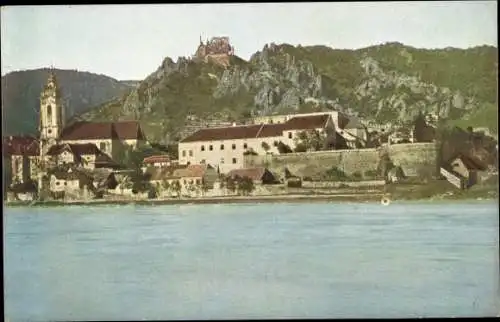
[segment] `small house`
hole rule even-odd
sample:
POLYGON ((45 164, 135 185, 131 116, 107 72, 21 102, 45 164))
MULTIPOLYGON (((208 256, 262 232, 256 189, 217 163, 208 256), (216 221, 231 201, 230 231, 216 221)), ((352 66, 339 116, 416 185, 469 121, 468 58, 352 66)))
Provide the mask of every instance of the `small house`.
POLYGON ((61 169, 57 169, 50 172, 50 190, 53 192, 60 192, 70 190, 80 190, 80 174, 77 172, 70 169, 66 171, 61 169))
POLYGON ((153 155, 147 157, 143 159, 143 163, 145 167, 151 166, 158 167, 163 167, 171 165, 171 160, 169 156, 167 155, 153 155))
POLYGON ((448 161, 449 169, 454 173, 458 174, 462 179, 464 183, 464 187, 468 188, 480 182, 481 177, 485 173, 487 169, 487 165, 479 159, 473 156, 459 153, 451 158, 449 162, 448 161))

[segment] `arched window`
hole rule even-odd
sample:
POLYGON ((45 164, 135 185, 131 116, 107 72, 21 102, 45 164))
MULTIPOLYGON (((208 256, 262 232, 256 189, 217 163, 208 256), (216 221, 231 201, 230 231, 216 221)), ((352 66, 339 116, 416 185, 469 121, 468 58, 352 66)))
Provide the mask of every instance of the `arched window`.
POLYGON ((47 108, 47 123, 50 124, 52 119, 52 110, 51 105, 48 105, 47 108))

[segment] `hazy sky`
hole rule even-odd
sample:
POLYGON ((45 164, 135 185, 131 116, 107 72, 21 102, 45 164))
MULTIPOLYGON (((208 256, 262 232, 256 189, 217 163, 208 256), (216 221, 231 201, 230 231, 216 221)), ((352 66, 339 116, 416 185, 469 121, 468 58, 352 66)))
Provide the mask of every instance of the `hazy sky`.
POLYGON ((450 46, 463 48, 486 44, 497 46, 497 1, 468 1, 458 2, 445 1, 441 2, 280 3, 254 4, 174 4, 152 5, 93 5, 71 6, 21 6, 1 7, 1 43, 2 75, 11 71, 53 66, 63 69, 75 69, 107 75, 119 79, 142 79, 155 70, 166 56, 174 58, 192 55, 198 46, 200 33, 204 39, 213 36, 229 36, 237 55, 245 59, 269 42, 309 45, 326 45, 335 48, 359 48, 391 41, 397 41, 411 46, 429 48, 442 48, 450 46))

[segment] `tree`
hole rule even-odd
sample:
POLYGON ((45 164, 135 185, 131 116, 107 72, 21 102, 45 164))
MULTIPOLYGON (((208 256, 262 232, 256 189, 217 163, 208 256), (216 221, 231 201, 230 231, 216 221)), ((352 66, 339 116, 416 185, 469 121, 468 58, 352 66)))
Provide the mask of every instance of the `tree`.
POLYGON ((231 177, 227 177, 226 180, 226 186, 228 190, 234 193, 236 191, 237 187, 237 183, 236 178, 231 177))
POLYGON ((180 182, 177 180, 175 180, 172 184, 172 188, 176 193, 179 198, 181 196, 181 192, 182 188, 180 182))
POLYGON ((238 192, 244 195, 248 195, 253 191, 255 187, 252 179, 246 176, 242 178, 239 178, 237 182, 237 186, 238 192))
POLYGON ((171 186, 168 180, 167 179, 163 179, 161 183, 161 187, 166 191, 168 192, 171 187, 171 186))
MULTIPOLYGON (((319 151, 322 147, 326 138, 326 135, 320 133, 316 130, 311 130, 307 131, 303 131, 299 132, 295 139, 296 147, 300 146, 300 150, 303 150, 305 148, 306 151, 319 151)), ((296 150, 298 153, 297 147, 296 150)))
POLYGON ((264 150, 264 151, 268 152, 270 149, 271 148, 268 143, 264 142, 262 142, 262 147, 264 150))
POLYGON ((291 153, 293 152, 291 148, 287 145, 280 141, 279 140, 277 148, 280 154, 284 154, 291 153))

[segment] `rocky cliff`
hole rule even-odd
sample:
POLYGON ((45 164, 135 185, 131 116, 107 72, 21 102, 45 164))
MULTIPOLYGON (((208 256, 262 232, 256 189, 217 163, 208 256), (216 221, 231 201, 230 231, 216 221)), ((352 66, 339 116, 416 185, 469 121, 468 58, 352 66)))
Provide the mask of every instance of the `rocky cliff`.
POLYGON ((156 141, 177 141, 193 120, 208 119, 217 114, 220 122, 246 119, 251 116, 293 112, 320 111, 334 109, 361 116, 364 120, 387 124, 405 124, 411 121, 420 113, 447 120, 461 122, 470 118, 473 126, 486 126, 496 132, 496 111, 497 48, 484 46, 464 50, 451 48, 436 50, 415 49, 396 42, 357 50, 341 50, 320 46, 308 47, 270 44, 254 54, 248 62, 234 56, 229 57, 229 67, 214 61, 202 62, 181 57, 175 62, 167 57, 158 68, 127 95, 120 99, 109 102, 80 116, 84 119, 136 119, 141 120, 149 137, 156 141))

